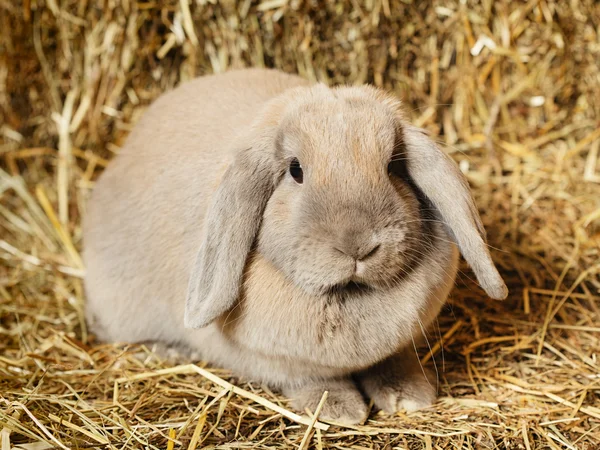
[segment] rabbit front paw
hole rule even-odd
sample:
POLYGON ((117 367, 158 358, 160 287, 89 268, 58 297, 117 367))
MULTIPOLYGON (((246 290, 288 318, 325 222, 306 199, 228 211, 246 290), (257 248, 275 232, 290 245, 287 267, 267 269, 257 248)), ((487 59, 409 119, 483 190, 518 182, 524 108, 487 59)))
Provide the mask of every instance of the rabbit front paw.
POLYGON ((367 410, 367 406, 362 396, 353 382, 349 379, 338 379, 317 382, 300 387, 288 388, 284 390, 285 395, 292 399, 292 406, 299 411, 304 412, 307 408, 310 412, 314 413, 322 397, 324 391, 328 391, 327 399, 319 415, 319 418, 328 421, 346 424, 357 424, 362 422, 366 418, 367 410))
POLYGON ((428 407, 435 402, 437 395, 436 379, 428 369, 423 368, 414 356, 402 353, 391 357, 362 373, 357 377, 366 395, 374 402, 375 406, 389 414, 393 414, 401 410, 409 412, 428 407))

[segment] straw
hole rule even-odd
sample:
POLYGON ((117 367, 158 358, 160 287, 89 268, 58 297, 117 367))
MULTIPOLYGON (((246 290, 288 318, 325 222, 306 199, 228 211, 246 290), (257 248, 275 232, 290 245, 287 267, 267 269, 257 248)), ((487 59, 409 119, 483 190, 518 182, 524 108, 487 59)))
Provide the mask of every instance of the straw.
POLYGON ((154 1, 0 0, 0 441, 3 449, 83 448, 154 449, 316 448, 537 449, 600 449, 600 3, 594 0, 462 1, 359 0, 154 1), (81 220, 94 182, 120 148, 146 108, 159 95, 191 77, 246 66, 273 67, 332 85, 372 83, 396 94, 404 103, 407 120, 426 129, 458 164, 471 185, 487 234, 491 252, 511 292, 505 303, 488 300, 464 262, 449 302, 426 336, 430 346, 419 350, 421 364, 438 369, 440 398, 430 409, 386 415, 374 408, 363 426, 343 426, 298 413, 280 392, 217 367, 184 363, 174 367, 143 345, 101 343, 85 329, 81 220))

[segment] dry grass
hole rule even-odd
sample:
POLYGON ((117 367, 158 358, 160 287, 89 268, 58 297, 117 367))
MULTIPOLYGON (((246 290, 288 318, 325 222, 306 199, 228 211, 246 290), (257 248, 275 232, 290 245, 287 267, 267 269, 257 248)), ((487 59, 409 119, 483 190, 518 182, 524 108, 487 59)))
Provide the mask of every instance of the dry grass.
POLYGON ((1 449, 80 448, 295 448, 598 449, 600 443, 600 3, 590 0, 475 1, 341 0, 326 2, 296 0, 240 1, 30 0, 0 0, 0 421, 1 449), (423 352, 423 359, 440 370, 441 400, 430 410, 391 417, 373 411, 366 425, 352 428, 314 424, 314 419, 289 417, 285 400, 265 388, 233 379, 226 371, 189 366, 171 367, 144 347, 97 345, 83 322, 79 220, 93 182, 147 104, 161 92, 196 75, 246 65, 273 66, 326 82, 376 83, 396 92, 405 102, 414 122, 433 131, 459 163, 473 185, 496 259, 512 291, 507 302, 494 302, 484 297, 466 267, 431 339, 432 353, 423 352))

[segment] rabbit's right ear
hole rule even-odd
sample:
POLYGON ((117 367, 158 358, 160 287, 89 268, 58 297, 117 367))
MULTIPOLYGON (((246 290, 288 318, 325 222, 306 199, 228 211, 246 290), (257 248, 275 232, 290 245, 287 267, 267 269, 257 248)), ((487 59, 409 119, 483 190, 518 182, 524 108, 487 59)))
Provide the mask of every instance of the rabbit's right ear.
POLYGON ((223 177, 205 217, 204 230, 200 249, 193 267, 189 282, 184 321, 186 328, 201 328, 209 324, 232 307, 238 297, 247 258, 259 229, 266 204, 274 189, 278 178, 276 171, 276 156, 271 143, 263 141, 240 152, 223 177))

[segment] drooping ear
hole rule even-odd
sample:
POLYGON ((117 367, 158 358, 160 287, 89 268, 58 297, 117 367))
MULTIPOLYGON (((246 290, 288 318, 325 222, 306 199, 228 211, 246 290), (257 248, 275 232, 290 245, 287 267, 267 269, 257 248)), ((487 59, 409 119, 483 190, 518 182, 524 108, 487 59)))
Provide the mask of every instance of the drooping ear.
POLYGON ((238 152, 234 161, 227 170, 213 196, 212 202, 205 216, 201 245, 194 264, 189 282, 184 321, 186 328, 201 328, 209 324, 233 306, 239 294, 247 258, 259 229, 266 204, 274 189, 276 182, 276 157, 272 149, 265 149, 266 142, 238 152))
POLYGON ((492 260, 486 244, 485 232, 467 182, 454 161, 437 147, 425 134, 423 130, 403 123, 400 132, 406 154, 408 172, 412 180, 435 207, 458 245, 462 254, 473 270, 480 284, 489 296, 495 299, 504 299, 508 294, 508 290, 492 260))

